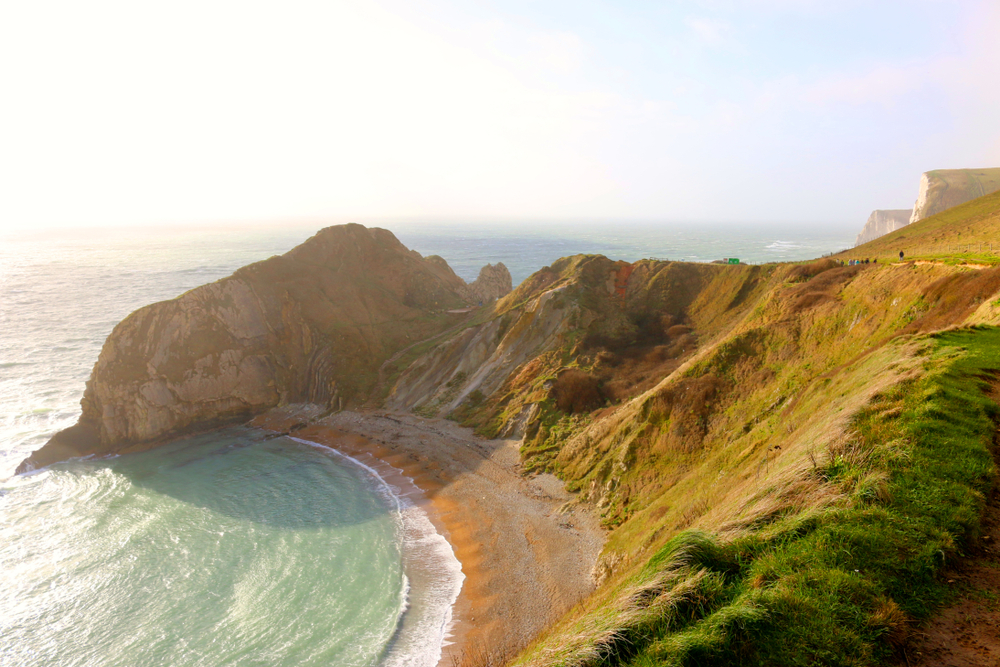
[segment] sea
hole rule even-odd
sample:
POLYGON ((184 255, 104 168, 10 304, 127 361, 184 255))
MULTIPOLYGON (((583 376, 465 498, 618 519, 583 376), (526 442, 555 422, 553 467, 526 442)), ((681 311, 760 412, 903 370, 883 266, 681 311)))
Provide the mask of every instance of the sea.
MULTIPOLYGON (((321 223, 239 226, 16 231, 0 233, 0 664, 7 666, 309 665, 434 667, 451 639, 452 608, 463 582, 462 568, 446 538, 429 518, 415 486, 379 461, 356 459, 314 443, 237 426, 179 440, 148 452, 68 461, 22 475, 13 475, 18 463, 57 431, 76 423, 86 379, 111 328, 132 311, 226 276, 241 266, 285 252, 317 232, 321 223)), ((577 223, 388 221, 380 224, 421 255, 440 255, 468 282, 485 263, 504 262, 516 283, 562 256, 585 253, 632 261, 648 257, 699 262, 735 257, 746 263, 806 260, 851 247, 856 229, 817 225, 582 222, 577 223)))

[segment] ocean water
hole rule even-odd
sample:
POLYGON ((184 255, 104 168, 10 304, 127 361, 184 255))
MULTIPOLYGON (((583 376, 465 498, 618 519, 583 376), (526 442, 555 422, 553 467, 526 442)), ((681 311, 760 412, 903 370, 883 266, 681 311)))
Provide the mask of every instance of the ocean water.
POLYGON ((438 224, 406 222, 388 226, 403 243, 425 255, 438 254, 446 259, 458 275, 469 281, 474 280, 483 264, 501 261, 509 268, 515 286, 536 271, 561 257, 579 254, 601 254, 615 260, 635 261, 646 258, 695 262, 706 262, 724 258, 736 258, 751 264, 807 260, 852 247, 856 231, 839 226, 759 224, 755 225, 654 223, 625 223, 584 221, 579 223, 520 223, 500 225, 438 224))
POLYGON ((0 499, 0 631, 3 665, 108 665, 303 666, 436 665, 456 588, 447 576, 425 581, 421 591, 412 591, 405 553, 410 543, 447 569, 450 546, 369 466, 306 442, 285 438, 266 438, 257 430, 233 428, 178 441, 152 451, 107 459, 66 462, 4 482, 0 499))
MULTIPOLYGON (((318 226, 201 228, 19 232, 0 235, 0 665, 222 665, 226 664, 433 665, 446 636, 451 604, 462 581, 457 562, 410 490, 385 483, 392 472, 292 438, 266 439, 251 430, 229 429, 143 453, 104 460, 70 461, 29 475, 11 476, 19 461, 77 418, 85 381, 111 328, 133 310, 223 277, 243 265, 285 252, 314 233, 318 226)), ((562 256, 590 252, 631 261, 646 257, 704 261, 732 255, 749 262, 805 260, 851 246, 853 230, 827 231, 810 227, 581 224, 488 225, 385 223, 405 244, 425 255, 441 254, 466 281, 474 279, 483 263, 504 261, 516 283, 562 256)))

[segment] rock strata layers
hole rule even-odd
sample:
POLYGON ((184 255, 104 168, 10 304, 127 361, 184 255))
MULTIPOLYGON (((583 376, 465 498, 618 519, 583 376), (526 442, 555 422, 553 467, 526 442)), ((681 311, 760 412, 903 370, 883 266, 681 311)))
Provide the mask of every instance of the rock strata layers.
POLYGON ((856 239, 855 246, 871 241, 903 227, 909 224, 912 211, 908 209, 899 209, 897 210, 876 210, 872 212, 861 232, 856 239))
POLYGON ((81 401, 82 415, 76 425, 59 433, 18 467, 21 472, 74 456, 113 453, 131 444, 153 441, 246 418, 285 403, 305 401, 335 408, 361 404, 376 386, 380 364, 401 349, 455 326, 457 316, 446 311, 464 306, 468 287, 441 258, 425 258, 403 246, 390 231, 353 224, 327 228, 287 253, 241 268, 231 276, 195 289, 176 298, 139 309, 117 325, 104 344, 81 401))

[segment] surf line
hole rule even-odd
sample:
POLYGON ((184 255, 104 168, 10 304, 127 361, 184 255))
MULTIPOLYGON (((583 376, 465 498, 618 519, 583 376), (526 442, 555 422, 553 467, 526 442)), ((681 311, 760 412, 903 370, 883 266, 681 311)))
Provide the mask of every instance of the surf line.
POLYGON ((466 576, 452 546, 437 529, 428 514, 412 497, 423 498, 423 491, 403 471, 369 454, 375 465, 370 465, 331 446, 288 435, 290 440, 327 452, 363 471, 370 480, 375 491, 397 510, 401 528, 404 578, 400 614, 395 632, 388 644, 382 663, 386 667, 434 667, 440 663, 444 647, 449 645, 455 623, 453 611, 466 576), (386 477, 400 480, 407 487, 406 491, 388 481, 386 477))

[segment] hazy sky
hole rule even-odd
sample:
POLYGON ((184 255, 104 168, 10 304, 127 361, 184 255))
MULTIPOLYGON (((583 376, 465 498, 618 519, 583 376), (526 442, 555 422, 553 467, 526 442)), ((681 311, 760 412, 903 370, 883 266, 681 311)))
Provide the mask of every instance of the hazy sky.
POLYGON ((986 1, 717 0, 665 2, 500 0, 289 1, 3 2, 0 15, 0 228, 315 218, 333 221, 409 216, 428 218, 632 218, 695 221, 793 221, 861 226, 871 209, 912 207, 920 172, 936 168, 1000 166, 1000 2, 986 1))

